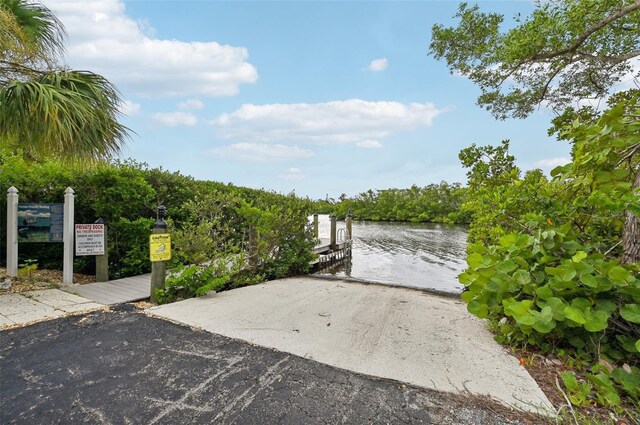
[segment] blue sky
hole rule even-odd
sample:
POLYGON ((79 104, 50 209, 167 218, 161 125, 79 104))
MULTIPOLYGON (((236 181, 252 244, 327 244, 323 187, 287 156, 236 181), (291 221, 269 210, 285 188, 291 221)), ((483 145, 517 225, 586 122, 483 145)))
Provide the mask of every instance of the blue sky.
MULTIPOLYGON (((474 104, 479 90, 463 77, 450 75, 445 65, 427 55, 433 23, 452 24, 458 1, 370 2, 244 2, 196 1, 44 0, 67 27, 67 62, 71 67, 99 72, 117 85, 125 101, 123 122, 135 132, 121 156, 205 179, 320 198, 354 194, 370 189, 399 188, 445 181, 466 181, 457 156, 460 150, 472 144, 486 145, 508 139, 522 169, 543 168, 546 172, 569 158, 569 145, 546 137, 552 113, 542 109, 526 120, 495 121, 491 115, 474 104)), ((534 4, 529 1, 493 2, 480 2, 484 10, 501 12, 510 17, 519 12, 528 15, 534 4)))

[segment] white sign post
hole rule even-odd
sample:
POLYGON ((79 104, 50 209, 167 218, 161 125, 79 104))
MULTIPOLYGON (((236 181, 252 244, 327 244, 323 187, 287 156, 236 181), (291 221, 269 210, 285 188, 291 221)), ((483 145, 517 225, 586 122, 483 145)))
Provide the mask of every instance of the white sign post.
POLYGON ((7 198, 7 239, 6 254, 7 258, 6 262, 7 268, 7 275, 11 277, 17 277, 18 273, 18 218, 17 214, 18 208, 18 190, 12 186, 8 189, 7 198))
POLYGON ((104 233, 104 224, 75 224, 75 254, 78 256, 88 256, 103 255, 105 254, 104 233))
POLYGON ((63 285, 71 285, 73 282, 73 257, 74 235, 74 191, 69 187, 65 190, 64 201, 64 214, 63 237, 63 285))

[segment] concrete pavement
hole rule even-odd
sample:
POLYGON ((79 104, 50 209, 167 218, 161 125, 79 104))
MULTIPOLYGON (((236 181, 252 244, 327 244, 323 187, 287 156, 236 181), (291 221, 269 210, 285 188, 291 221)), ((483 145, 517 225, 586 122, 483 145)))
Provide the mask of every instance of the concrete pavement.
POLYGON ((18 293, 11 293, 0 296, 0 329, 4 327, 15 325, 22 325, 48 319, 55 318, 71 313, 94 310, 105 307, 102 305, 82 297, 56 289, 48 289, 18 293))
POLYGON ((552 405, 524 367, 493 340, 483 321, 470 315, 461 301, 407 289, 303 277, 279 280, 148 309, 148 314, 300 356, 344 369, 377 377, 391 379, 441 391, 487 395, 503 403, 527 410, 553 412, 552 405))

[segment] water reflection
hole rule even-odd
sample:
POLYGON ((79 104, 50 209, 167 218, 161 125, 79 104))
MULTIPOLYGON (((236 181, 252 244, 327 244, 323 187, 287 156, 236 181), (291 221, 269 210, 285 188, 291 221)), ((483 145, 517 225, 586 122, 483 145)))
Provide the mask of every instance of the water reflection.
MULTIPOLYGON (((354 241, 351 263, 319 273, 351 277, 369 281, 440 290, 450 292, 461 292, 463 286, 458 283, 457 276, 466 267, 465 258, 466 230, 463 226, 421 223, 353 222, 354 241)), ((329 238, 329 223, 328 216, 320 216, 319 236, 329 238)), ((344 223, 339 223, 338 227, 344 227, 344 223)))

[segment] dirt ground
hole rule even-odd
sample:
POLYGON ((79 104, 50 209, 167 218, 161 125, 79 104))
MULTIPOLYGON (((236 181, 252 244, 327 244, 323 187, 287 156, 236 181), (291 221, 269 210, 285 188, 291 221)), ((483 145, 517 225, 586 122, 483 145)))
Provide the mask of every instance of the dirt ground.
MULTIPOLYGON (((0 268, 0 282, 7 280, 11 280, 11 286, 7 288, 0 288, 0 295, 8 293, 21 293, 36 290, 58 288, 62 282, 63 276, 63 272, 59 270, 37 270, 27 271, 19 270, 19 274, 18 278, 9 278, 7 277, 5 268, 0 268)), ((91 276, 82 274, 73 273, 73 282, 77 284, 83 284, 95 282, 95 276, 91 276)))

